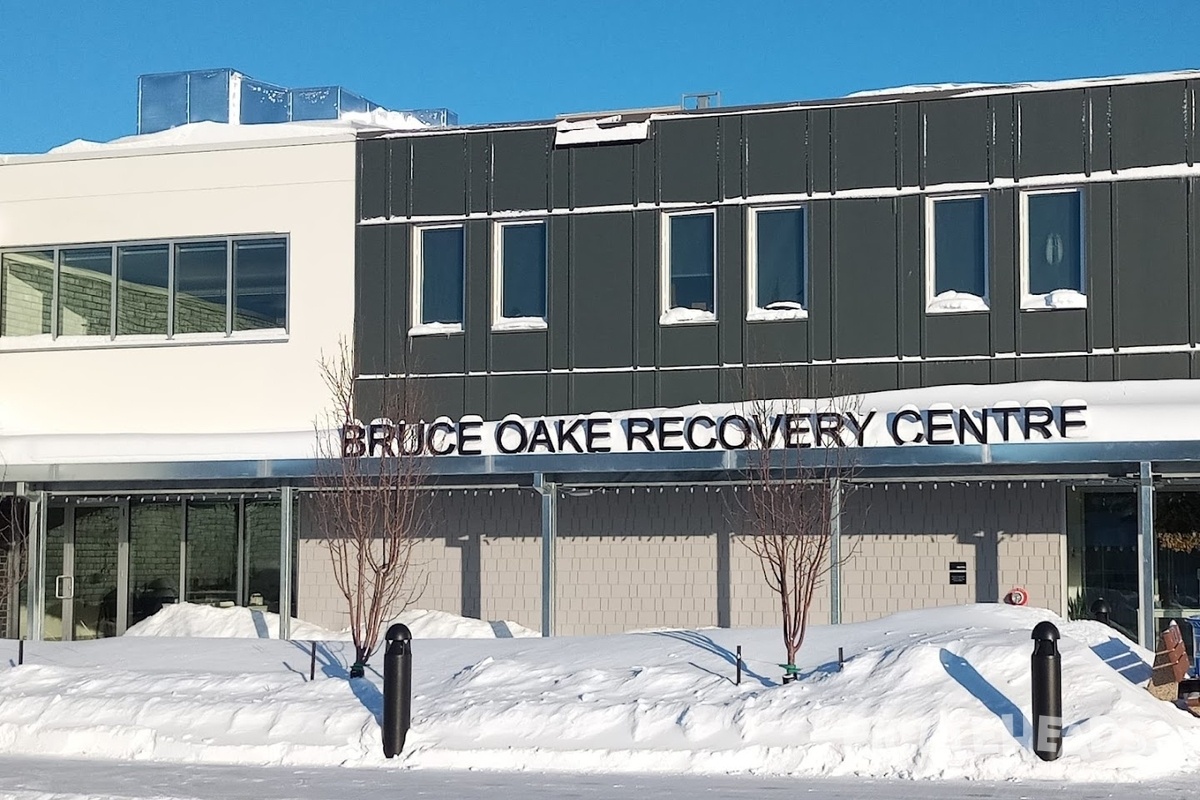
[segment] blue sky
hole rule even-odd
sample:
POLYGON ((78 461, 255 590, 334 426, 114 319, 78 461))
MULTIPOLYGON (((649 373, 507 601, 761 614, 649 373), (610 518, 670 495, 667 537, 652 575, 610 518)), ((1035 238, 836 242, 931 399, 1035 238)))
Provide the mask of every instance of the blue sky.
POLYGON ((800 2, 737 0, 463 0, 316 2, 301 0, 111 0, 103 1, 0 0, 0 152, 37 152, 75 138, 108 139, 132 133, 136 126, 136 77, 143 73, 226 66, 284 86, 341 84, 391 108, 450 107, 464 123, 549 118, 559 113, 676 104, 684 92, 719 90, 726 105, 831 97, 858 90, 915 83, 962 81, 1000 82, 1094 76, 1200 67, 1200 18, 1195 2, 980 0, 957 2, 800 2))

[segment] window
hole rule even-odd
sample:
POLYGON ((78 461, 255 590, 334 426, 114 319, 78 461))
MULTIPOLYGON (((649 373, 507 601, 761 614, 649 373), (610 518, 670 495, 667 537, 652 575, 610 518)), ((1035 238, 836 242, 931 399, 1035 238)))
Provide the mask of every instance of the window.
POLYGON ((284 239, 252 239, 234 241, 233 260, 234 299, 232 325, 233 331, 286 328, 287 303, 287 245, 284 239))
POLYGON ((1022 196, 1022 309, 1032 309, 1086 307, 1082 217, 1082 195, 1078 190, 1027 193, 1022 196))
POLYGON ((417 228, 414 238, 413 312, 411 334, 456 332, 463 330, 464 312, 464 278, 465 260, 464 229, 462 225, 440 227, 417 228))
POLYGON ((281 237, 250 236, 168 242, 135 242, 74 247, 58 247, 0 253, 0 338, 39 336, 105 338, 133 336, 169 338, 177 334, 218 334, 225 337, 237 332, 286 329, 287 320, 288 239, 281 237))
POLYGON ((496 266, 494 278, 493 330, 504 330, 540 329, 546 326, 547 263, 546 250, 546 222, 502 224, 498 226, 496 266))
POLYGON ((983 196, 961 196, 944 198, 931 198, 927 209, 928 229, 927 248, 929 255, 927 310, 933 313, 988 310, 986 211, 986 202, 983 196))
POLYGON ((709 211, 665 215, 663 244, 662 315, 659 322, 666 324, 690 322, 705 322, 715 320, 715 214, 709 211))
POLYGON ((747 320, 802 319, 807 318, 805 217, 802 207, 752 209, 750 213, 748 294, 749 298, 747 320))

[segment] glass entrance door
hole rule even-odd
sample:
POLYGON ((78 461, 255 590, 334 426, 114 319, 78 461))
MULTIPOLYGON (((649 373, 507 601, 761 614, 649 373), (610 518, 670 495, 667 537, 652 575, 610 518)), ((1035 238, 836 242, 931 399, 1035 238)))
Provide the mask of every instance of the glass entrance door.
POLYGON ((1111 624, 1136 641, 1138 628, 1138 614, 1140 605, 1138 579, 1138 517, 1137 494, 1130 492, 1088 492, 1083 495, 1081 570, 1080 611, 1087 611, 1096 600, 1103 598, 1109 607, 1111 624))
POLYGON ((50 510, 52 518, 62 513, 62 525, 51 529, 47 538, 45 636, 49 640, 79 640, 111 637, 123 632, 125 625, 119 625, 120 584, 123 571, 120 562, 124 509, 119 506, 95 506, 79 505, 50 510))

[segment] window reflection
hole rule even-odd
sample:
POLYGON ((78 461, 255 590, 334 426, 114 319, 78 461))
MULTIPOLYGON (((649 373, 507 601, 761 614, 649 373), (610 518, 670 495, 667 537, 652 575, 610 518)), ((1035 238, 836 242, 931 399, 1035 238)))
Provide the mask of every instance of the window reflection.
POLYGON ((0 336, 25 336, 51 333, 54 272, 54 252, 50 250, 36 251, 4 254, 0 259, 0 336))
POLYGON ((715 311, 714 270, 714 216, 709 213, 678 215, 670 217, 669 249, 670 265, 670 307, 709 311, 715 311))
POLYGON ((112 272, 112 248, 106 247, 63 250, 59 252, 58 335, 109 335, 111 330, 112 272))
POLYGON ((225 332, 227 323, 227 245, 225 241, 213 242, 201 242, 176 245, 175 266, 174 333, 225 332))
POLYGON ((117 334, 168 334, 169 251, 168 246, 164 245, 126 246, 118 248, 117 334))
POLYGON ((286 327, 287 267, 287 245, 284 239, 238 240, 234 246, 235 306, 233 324, 234 330, 282 328, 286 327))
POLYGON ((505 318, 544 318, 546 314, 546 227, 544 222, 529 224, 507 225, 502 228, 502 283, 501 316, 505 318))

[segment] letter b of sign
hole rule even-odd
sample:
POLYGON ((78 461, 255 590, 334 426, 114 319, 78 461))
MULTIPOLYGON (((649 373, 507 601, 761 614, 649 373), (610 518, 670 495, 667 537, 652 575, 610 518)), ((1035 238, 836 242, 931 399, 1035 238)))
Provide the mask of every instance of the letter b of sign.
POLYGON ((361 423, 356 420, 341 426, 342 458, 354 458, 363 456, 366 452, 365 429, 361 423))

